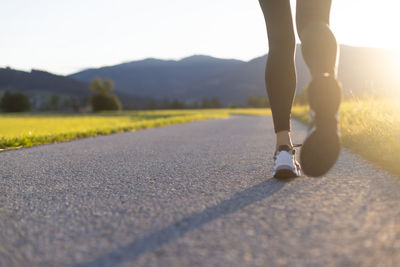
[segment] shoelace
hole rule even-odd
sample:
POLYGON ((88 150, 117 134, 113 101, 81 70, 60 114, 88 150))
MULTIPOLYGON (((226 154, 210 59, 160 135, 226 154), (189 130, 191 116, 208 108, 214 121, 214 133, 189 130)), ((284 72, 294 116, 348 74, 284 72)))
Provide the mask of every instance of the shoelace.
MULTIPOLYGON (((301 145, 303 144, 294 144, 293 143, 292 148, 291 150, 293 155, 295 156, 296 152, 296 151, 295 149, 303 146, 301 145)), ((278 151, 275 151, 274 156, 273 154, 273 159, 275 160, 278 153, 278 151)))
MULTIPOLYGON (((301 169, 301 167, 297 160, 296 161, 295 152, 294 154, 294 162, 297 168, 300 169, 301 169)), ((303 144, 294 144, 293 147, 294 152, 295 151, 295 147, 296 148, 302 147, 303 144)))

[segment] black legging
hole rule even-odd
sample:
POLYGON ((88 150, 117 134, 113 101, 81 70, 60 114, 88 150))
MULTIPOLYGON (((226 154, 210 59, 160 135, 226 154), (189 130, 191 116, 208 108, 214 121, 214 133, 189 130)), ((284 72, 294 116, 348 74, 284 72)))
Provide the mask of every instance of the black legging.
MULTIPOLYGON (((265 76, 267 91, 270 102, 274 122, 275 132, 285 131, 290 131, 290 118, 291 110, 296 89, 296 73, 294 57, 296 44, 290 5, 290 0, 259 0, 265 19, 267 27, 269 46, 269 50, 265 76)), ((313 78, 327 73, 330 75, 336 75, 337 50, 337 43, 335 38, 329 27, 329 23, 331 0, 297 0, 296 16, 297 30, 299 36, 302 43, 302 49, 303 57, 313 78)))

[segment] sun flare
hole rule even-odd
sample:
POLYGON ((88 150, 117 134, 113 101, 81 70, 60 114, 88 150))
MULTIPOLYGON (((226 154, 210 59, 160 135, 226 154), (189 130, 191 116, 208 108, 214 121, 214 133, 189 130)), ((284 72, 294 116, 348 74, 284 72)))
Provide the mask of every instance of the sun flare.
POLYGON ((368 0, 353 0, 351 1, 340 0, 333 1, 331 19, 331 23, 339 42, 349 43, 356 46, 377 47, 387 48, 396 50, 400 53, 400 35, 397 33, 400 26, 400 18, 399 14, 400 6, 400 2, 389 0, 376 1, 368 0))

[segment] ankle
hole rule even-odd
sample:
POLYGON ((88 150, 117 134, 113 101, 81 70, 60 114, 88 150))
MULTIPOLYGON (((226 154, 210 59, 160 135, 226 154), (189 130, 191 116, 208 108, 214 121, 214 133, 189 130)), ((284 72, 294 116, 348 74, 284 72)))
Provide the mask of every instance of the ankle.
POLYGON ((291 139, 290 132, 288 131, 281 131, 277 133, 276 134, 276 150, 278 150, 279 146, 284 145, 286 145, 290 147, 291 148, 293 148, 293 144, 291 139))

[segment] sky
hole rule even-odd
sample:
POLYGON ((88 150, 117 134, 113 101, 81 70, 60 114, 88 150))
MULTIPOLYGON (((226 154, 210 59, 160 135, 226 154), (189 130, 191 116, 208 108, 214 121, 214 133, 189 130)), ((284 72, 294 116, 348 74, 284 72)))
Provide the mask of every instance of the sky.
MULTIPOLYGON (((0 67, 9 67, 27 71, 38 69, 64 75, 73 73, 83 69, 117 64, 150 57, 164 59, 179 59, 196 54, 202 54, 222 58, 233 58, 247 61, 267 53, 268 49, 266 29, 263 16, 257 0, 154 0, 150 1, 138 0, 1 0, 0 23, 0 67)), ((399 48, 400 36, 398 29, 400 25, 399 3, 395 0, 333 0, 331 16, 331 26, 340 44, 357 46, 395 48, 399 48)), ((293 9, 296 1, 291 1, 293 9)))

